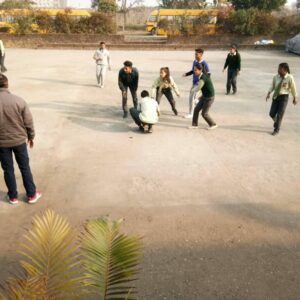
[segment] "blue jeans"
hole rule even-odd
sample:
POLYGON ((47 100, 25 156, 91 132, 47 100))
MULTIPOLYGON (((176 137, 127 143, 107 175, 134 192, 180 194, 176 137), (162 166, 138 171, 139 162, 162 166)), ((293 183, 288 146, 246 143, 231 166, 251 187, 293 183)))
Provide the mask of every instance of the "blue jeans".
POLYGON ((9 148, 0 148, 0 156, 1 166, 4 172, 4 177, 6 185, 8 189, 8 195, 10 199, 18 197, 17 186, 14 172, 13 153, 17 163, 21 172, 22 177, 24 186, 28 197, 33 197, 36 192, 36 187, 34 183, 33 178, 29 164, 29 159, 26 142, 24 144, 17 146, 9 148))

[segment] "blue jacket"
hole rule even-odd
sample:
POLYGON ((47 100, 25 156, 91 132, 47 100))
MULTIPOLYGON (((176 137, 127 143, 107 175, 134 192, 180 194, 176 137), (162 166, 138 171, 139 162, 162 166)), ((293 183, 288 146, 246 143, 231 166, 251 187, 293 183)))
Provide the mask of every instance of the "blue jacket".
POLYGON ((208 63, 204 60, 200 61, 200 62, 196 60, 195 59, 193 63, 192 70, 190 72, 186 73, 186 77, 187 76, 193 75, 193 85, 196 85, 198 83, 199 79, 199 77, 198 76, 194 74, 194 70, 195 66, 200 65, 200 63, 203 67, 204 68, 203 71, 204 74, 210 75, 210 71, 208 63))

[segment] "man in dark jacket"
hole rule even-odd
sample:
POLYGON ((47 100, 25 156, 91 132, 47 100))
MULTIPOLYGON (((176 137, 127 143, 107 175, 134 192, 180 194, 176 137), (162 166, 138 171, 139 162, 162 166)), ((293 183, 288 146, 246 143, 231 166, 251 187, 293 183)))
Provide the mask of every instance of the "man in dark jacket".
POLYGON ((7 77, 0 73, 0 156, 1 166, 4 172, 4 177, 8 190, 8 201, 12 204, 18 204, 17 196, 18 198, 17 186, 14 172, 13 153, 20 169, 29 204, 34 204, 41 198, 42 194, 36 191, 36 187, 34 183, 33 178, 29 164, 29 160, 27 148, 27 142, 32 149, 35 134, 32 116, 27 103, 22 99, 12 94, 8 90, 8 81, 7 77))
POLYGON ((231 86, 233 90, 233 94, 236 94, 237 90, 237 77, 239 74, 241 70, 241 57, 238 51, 237 52, 237 47, 236 45, 232 45, 229 53, 227 56, 224 67, 223 72, 228 68, 227 85, 227 90, 226 95, 230 95, 231 86))
POLYGON ((124 113, 123 118, 127 118, 128 116, 128 108, 127 104, 128 94, 128 87, 130 91, 132 96, 134 107, 137 108, 138 101, 137 98, 137 93, 139 78, 139 74, 137 69, 133 68, 133 64, 129 61, 125 61, 124 63, 124 67, 119 71, 119 76, 118 81, 119 87, 122 92, 122 105, 124 113))

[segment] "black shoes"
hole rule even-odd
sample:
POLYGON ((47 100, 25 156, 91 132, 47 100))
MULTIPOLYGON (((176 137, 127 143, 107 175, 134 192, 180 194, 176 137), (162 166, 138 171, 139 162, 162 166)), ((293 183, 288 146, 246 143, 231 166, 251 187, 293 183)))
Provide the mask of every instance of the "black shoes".
POLYGON ((143 133, 153 133, 153 126, 149 124, 147 125, 141 125, 139 126, 139 130, 143 133), (148 129, 146 130, 145 131, 145 126, 148 126, 148 129))
POLYGON ((272 134, 272 136, 277 136, 279 133, 279 131, 275 130, 274 130, 272 134))
POLYGON ((176 108, 174 108, 173 111, 176 116, 178 116, 178 112, 176 108))
MULTIPOLYGON (((237 91, 233 91, 233 93, 231 94, 236 95, 237 91)), ((227 90, 226 95, 230 95, 230 91, 229 93, 227 90)))

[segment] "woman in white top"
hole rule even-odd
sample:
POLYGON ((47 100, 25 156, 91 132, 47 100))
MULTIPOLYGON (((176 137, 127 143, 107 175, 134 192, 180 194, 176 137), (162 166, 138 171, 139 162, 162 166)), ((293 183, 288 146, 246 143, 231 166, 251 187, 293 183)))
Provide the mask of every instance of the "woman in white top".
POLYGON ((175 115, 179 115, 178 114, 176 107, 176 103, 173 96, 173 90, 177 96, 180 97, 180 94, 177 86, 173 79, 170 75, 170 71, 168 67, 164 67, 160 69, 160 77, 155 80, 152 87, 152 96, 156 95, 156 99, 159 105, 161 99, 163 95, 165 95, 170 104, 175 115))
POLYGON ((94 57, 93 57, 96 62, 96 76, 98 85, 102 88, 104 87, 104 83, 106 76, 107 68, 111 69, 110 55, 108 50, 106 48, 105 42, 101 42, 100 45, 99 49, 95 51, 94 57))

